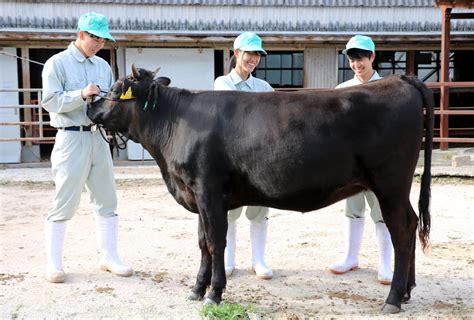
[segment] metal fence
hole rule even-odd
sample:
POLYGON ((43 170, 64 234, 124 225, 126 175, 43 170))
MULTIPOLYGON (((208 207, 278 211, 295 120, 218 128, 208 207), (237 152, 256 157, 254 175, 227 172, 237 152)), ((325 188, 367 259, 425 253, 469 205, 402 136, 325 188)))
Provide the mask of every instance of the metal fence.
POLYGON ((15 105, 0 105, 0 110, 5 109, 18 109, 18 114, 21 114, 20 110, 24 108, 23 117, 23 121, 18 121, 0 122, 0 126, 19 126, 23 133, 19 138, 0 137, 0 142, 15 141, 43 143, 48 142, 53 143, 56 137, 45 137, 44 132, 45 126, 49 126, 50 122, 43 120, 44 112, 40 104, 42 93, 42 89, 0 89, 0 92, 8 92, 23 93, 24 95, 23 100, 27 103, 15 105), (32 100, 30 97, 32 93, 36 93, 37 99, 32 100), (38 101, 35 105, 32 101, 38 101))

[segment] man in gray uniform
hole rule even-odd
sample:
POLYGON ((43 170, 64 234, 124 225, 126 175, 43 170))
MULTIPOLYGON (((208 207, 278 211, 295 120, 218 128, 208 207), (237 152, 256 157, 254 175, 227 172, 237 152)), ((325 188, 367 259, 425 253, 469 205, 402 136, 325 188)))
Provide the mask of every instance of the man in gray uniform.
MULTIPOLYGON (((365 219, 365 205, 366 199, 371 211, 370 215, 376 226, 376 236, 379 252, 378 275, 378 281, 382 284, 386 285, 391 284, 393 274, 391 266, 393 247, 390 235, 382 216, 380 206, 374 192, 367 190, 348 198, 346 202, 347 231, 346 234, 346 247, 344 257, 341 261, 333 264, 328 269, 335 274, 342 274, 358 268, 359 260, 359 253, 363 234, 365 219)), ((336 88, 350 87, 364 83, 381 79, 380 75, 373 68, 372 64, 375 58, 375 45, 370 37, 360 35, 356 35, 349 40, 343 53, 347 56, 351 68, 355 73, 354 78, 340 84, 336 88)))
POLYGON ((58 129, 51 159, 56 191, 53 206, 46 219, 45 226, 47 262, 47 281, 55 283, 65 282, 65 274, 62 267, 62 253, 66 222, 72 218, 79 205, 82 191, 85 185, 90 195, 90 200, 95 212, 99 248, 101 257, 100 268, 121 276, 132 276, 133 270, 121 262, 117 254, 118 218, 115 212, 117 204, 116 191, 112 160, 108 144, 103 139, 99 131, 86 115, 86 100, 99 94, 101 90, 108 90, 113 82, 111 68, 105 60, 94 55, 102 48, 107 40, 115 41, 109 32, 107 17, 91 11, 81 16, 78 21, 78 32, 76 40, 71 43, 67 49, 51 57, 45 64, 42 75, 43 85, 43 93, 42 106, 49 112, 52 126, 58 129))

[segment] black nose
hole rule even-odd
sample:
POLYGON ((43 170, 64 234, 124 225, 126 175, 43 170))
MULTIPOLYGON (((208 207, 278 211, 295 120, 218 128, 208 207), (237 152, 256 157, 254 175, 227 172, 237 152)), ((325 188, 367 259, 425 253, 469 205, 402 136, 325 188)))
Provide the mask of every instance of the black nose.
POLYGON ((103 99, 98 99, 100 100, 90 103, 87 104, 87 111, 86 113, 89 118, 94 122, 97 123, 99 122, 99 117, 103 108, 103 99))

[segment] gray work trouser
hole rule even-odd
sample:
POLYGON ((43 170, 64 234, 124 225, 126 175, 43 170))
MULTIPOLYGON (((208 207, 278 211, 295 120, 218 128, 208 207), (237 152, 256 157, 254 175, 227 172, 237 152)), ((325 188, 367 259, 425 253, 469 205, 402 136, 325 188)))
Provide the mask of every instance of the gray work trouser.
MULTIPOLYGON (((247 206, 246 209, 246 215, 248 219, 253 221, 256 222, 261 222, 265 220, 268 216, 269 212, 269 208, 265 207, 255 206, 247 206)), ((243 211, 244 207, 239 207, 228 212, 228 220, 232 222, 234 222, 239 218, 243 211)))
POLYGON ((347 198, 346 204, 345 215, 349 218, 361 218, 365 216, 365 211, 366 199, 371 209, 370 214, 374 223, 384 222, 381 212, 380 206, 378 201, 375 195, 372 191, 364 191, 357 194, 347 198))
POLYGON ((56 191, 53 206, 48 215, 47 220, 52 222, 65 221, 72 218, 79 205, 82 191, 85 185, 90 197, 90 201, 96 214, 106 218, 114 216, 117 205, 116 188, 113 170, 113 164, 108 144, 103 139, 99 130, 90 132, 68 131, 59 129, 56 137, 56 141, 51 156, 52 170, 54 178, 56 191))

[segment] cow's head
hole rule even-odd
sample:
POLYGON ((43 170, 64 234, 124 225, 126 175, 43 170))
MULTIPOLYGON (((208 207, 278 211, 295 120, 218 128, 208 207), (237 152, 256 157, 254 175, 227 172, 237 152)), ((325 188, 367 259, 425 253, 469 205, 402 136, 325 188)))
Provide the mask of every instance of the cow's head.
POLYGON ((120 132, 128 136, 130 127, 133 123, 134 119, 138 119, 139 112, 143 112, 150 100, 156 98, 150 91, 158 84, 168 86, 171 79, 164 77, 155 78, 159 69, 154 72, 136 67, 132 64, 132 74, 119 80, 113 84, 106 96, 90 104, 87 111, 87 115, 94 123, 104 125, 107 129, 120 132))

